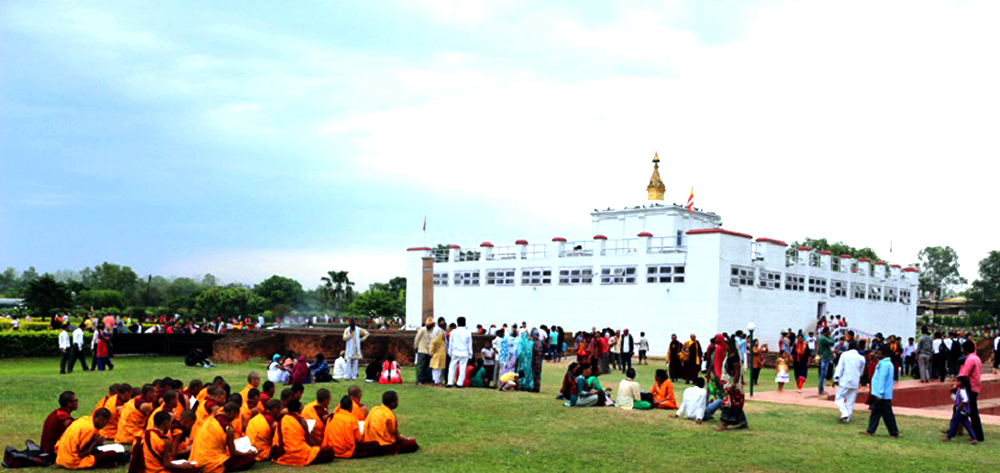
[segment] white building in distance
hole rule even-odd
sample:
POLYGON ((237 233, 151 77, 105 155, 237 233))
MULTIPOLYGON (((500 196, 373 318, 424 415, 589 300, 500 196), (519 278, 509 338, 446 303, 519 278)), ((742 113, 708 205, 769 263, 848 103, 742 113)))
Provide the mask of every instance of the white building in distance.
POLYGON ((452 321, 464 315, 471 326, 527 322, 530 326, 559 325, 569 332, 605 327, 626 328, 638 339, 639 332, 646 332, 653 356, 664 356, 673 332, 683 341, 693 332, 705 344, 713 334, 747 329, 749 322, 756 324, 755 336, 775 350, 781 329, 813 331, 820 315, 842 314, 857 331, 911 336, 915 330, 917 269, 816 251, 803 246, 789 253, 786 242, 722 229, 720 215, 663 203, 664 186, 658 174, 658 158, 654 156, 654 169, 648 190, 650 203, 638 207, 590 212, 594 236, 579 241, 556 237, 542 244, 520 239, 508 247, 485 242, 474 248, 455 246, 408 248, 406 325, 420 326, 430 296, 434 315, 452 321), (422 280, 428 287, 420 290, 422 280))

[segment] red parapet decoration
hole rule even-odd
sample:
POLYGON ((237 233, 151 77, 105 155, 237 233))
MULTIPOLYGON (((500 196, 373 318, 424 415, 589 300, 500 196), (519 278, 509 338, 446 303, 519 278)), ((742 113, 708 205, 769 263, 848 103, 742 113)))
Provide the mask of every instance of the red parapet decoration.
POLYGON ((593 237, 594 240, 607 240, 608 238, 604 235, 598 234, 593 237))
POLYGON ((777 245, 786 247, 788 246, 786 242, 780 240, 768 238, 761 237, 756 239, 757 242, 769 243, 777 245))
POLYGON ((820 252, 821 255, 832 255, 832 252, 825 250, 820 252))
POLYGON ((493 248, 494 246, 491 242, 487 241, 485 241, 480 244, 480 247, 489 248, 493 248))
POLYGON ((639 233, 638 232, 637 237, 652 237, 654 236, 651 232, 645 231, 643 231, 639 233))
POLYGON ((563 237, 554 237, 553 239, 552 237, 552 242, 558 242, 563 243, 567 242, 567 239, 563 237))
POLYGON ((870 262, 872 261, 868 258, 863 257, 858 259, 858 262, 870 262))
POLYGON ((798 249, 798 251, 811 251, 811 248, 807 246, 800 246, 798 249))
POLYGON ((429 247, 410 247, 412 248, 408 248, 407 251, 429 251, 432 249, 429 247))
POLYGON ((891 267, 896 268, 901 268, 901 265, 897 264, 893 264, 892 266, 891 264, 891 267))
POLYGON ((517 245, 527 245, 529 244, 527 240, 523 239, 519 239, 514 243, 517 245))
POLYGON ((727 230, 719 228, 714 228, 712 229, 698 229, 690 230, 685 233, 688 235, 716 234, 721 234, 733 236, 750 239, 754 239, 751 235, 743 233, 732 231, 727 230))
POLYGON ((919 270, 915 267, 914 267, 910 266, 912 267, 907 267, 901 270, 904 272, 919 272, 919 270))
POLYGON ((880 265, 885 265, 887 264, 883 261, 879 261, 875 264, 880 265))
POLYGON ((454 244, 451 244, 447 246, 449 247, 447 248, 452 249, 459 249, 462 248, 458 245, 454 244))
POLYGON ((852 258, 852 256, 848 254, 842 254, 844 255, 840 255, 840 258, 848 259, 852 258))

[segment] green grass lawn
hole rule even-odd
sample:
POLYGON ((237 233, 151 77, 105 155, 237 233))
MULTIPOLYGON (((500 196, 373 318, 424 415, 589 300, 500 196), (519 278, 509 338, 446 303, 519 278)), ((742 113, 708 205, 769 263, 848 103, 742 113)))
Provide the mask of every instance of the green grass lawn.
MULTIPOLYGON (((851 425, 840 425, 836 409, 809 408, 749 402, 746 409, 750 430, 714 433, 714 421, 697 427, 693 422, 670 419, 671 411, 623 411, 612 408, 566 408, 554 399, 566 365, 546 364, 542 394, 510 393, 474 389, 450 390, 404 385, 391 387, 400 393, 401 405, 397 411, 403 435, 417 438, 422 450, 406 456, 342 461, 314 468, 320 471, 399 472, 426 471, 596 471, 753 471, 838 472, 878 471, 948 471, 960 465, 963 471, 992 471, 1000 454, 1000 429, 987 425, 987 442, 973 447, 961 441, 947 444, 938 441, 946 422, 913 417, 898 417, 902 439, 888 440, 883 426, 875 439, 858 435, 868 417, 863 405, 851 425)), ((187 368, 179 358, 117 357, 114 372, 78 372, 64 376, 58 374, 58 359, 7 359, 0 363, 0 444, 23 448, 24 439, 38 439, 44 417, 57 406, 58 393, 67 389, 76 391, 82 409, 76 414, 87 415, 112 381, 139 384, 164 376, 188 380, 198 377, 205 381, 222 374, 237 391, 243 387, 248 370, 264 368, 262 364, 250 363, 225 365, 212 369, 187 368)), ((311 400, 318 387, 330 388, 336 399, 346 393, 347 383, 308 385, 304 399, 311 400)), ((362 383, 367 405, 377 405, 385 387, 362 383)), ((655 366, 638 366, 638 382, 648 390, 655 366)), ((761 390, 774 390, 774 371, 761 373, 761 390)), ((617 388, 619 374, 601 377, 605 387, 617 388)), ((259 462, 255 470, 286 468, 259 462)), ((412 382, 414 369, 406 369, 403 378, 412 382)), ((675 388, 679 399, 684 387, 682 383, 675 388)), ((815 371, 810 386, 815 391, 815 371)))

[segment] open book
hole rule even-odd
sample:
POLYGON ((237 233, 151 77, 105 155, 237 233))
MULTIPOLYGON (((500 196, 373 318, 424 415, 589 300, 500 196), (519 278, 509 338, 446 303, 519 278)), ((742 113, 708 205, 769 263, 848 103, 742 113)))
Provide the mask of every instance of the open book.
POLYGON ((124 453, 125 449, 123 445, 119 444, 107 444, 109 445, 104 445, 97 447, 97 450, 104 452, 109 452, 124 453))
POLYGON ((253 446, 249 437, 245 436, 239 438, 234 441, 234 444, 237 450, 242 453, 253 452, 257 451, 253 446))
POLYGON ((197 398, 194 396, 193 396, 189 398, 189 407, 190 409, 194 409, 195 404, 198 402, 197 398))
POLYGON ((186 460, 175 460, 170 463, 177 466, 182 466, 188 463, 193 466, 198 466, 197 462, 190 461, 190 462, 186 460))
POLYGON ((309 432, 312 432, 314 428, 316 423, 315 419, 305 419, 307 426, 309 432))
POLYGON ((358 421, 359 427, 361 433, 364 434, 365 425, 365 421, 358 421))

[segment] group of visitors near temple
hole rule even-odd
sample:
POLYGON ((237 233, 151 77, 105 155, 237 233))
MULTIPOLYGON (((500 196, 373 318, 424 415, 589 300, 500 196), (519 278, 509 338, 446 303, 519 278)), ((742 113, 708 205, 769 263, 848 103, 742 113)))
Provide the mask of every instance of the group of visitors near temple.
POLYGON ((69 469, 131 465, 129 471, 153 473, 164 471, 218 473, 249 470, 259 460, 285 465, 301 466, 331 462, 336 458, 353 458, 410 453, 419 449, 415 440, 400 436, 398 421, 393 411, 398 408, 400 400, 396 391, 383 392, 380 405, 369 408, 363 401, 363 390, 357 385, 350 386, 341 398, 335 399, 327 388, 318 389, 315 401, 306 403, 302 398, 304 388, 300 383, 284 389, 277 397, 274 382, 262 382, 258 372, 250 372, 244 389, 233 393, 223 377, 217 377, 207 387, 198 379, 185 383, 165 377, 139 387, 114 383, 89 415, 73 418, 80 404, 74 391, 65 391, 58 397, 59 406, 44 421, 39 448, 60 466, 69 469))

